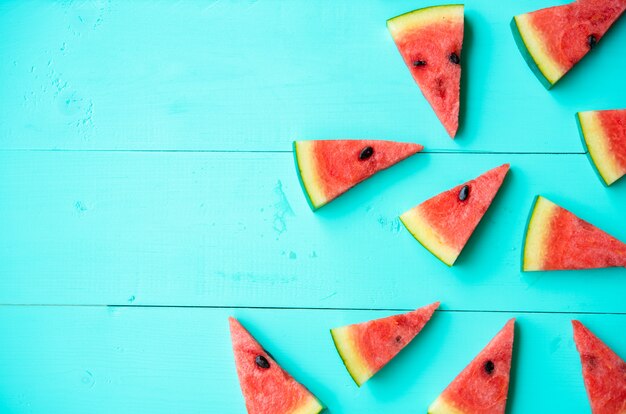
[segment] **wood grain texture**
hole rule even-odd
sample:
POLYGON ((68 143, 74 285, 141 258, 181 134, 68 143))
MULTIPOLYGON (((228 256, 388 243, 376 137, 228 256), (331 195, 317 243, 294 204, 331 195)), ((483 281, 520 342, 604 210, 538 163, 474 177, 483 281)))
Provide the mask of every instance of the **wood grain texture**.
POLYGON ((520 257, 524 226, 534 196, 540 193, 626 241, 626 180, 603 188, 582 150, 573 114, 577 111, 624 107, 626 17, 619 21, 593 52, 548 93, 534 77, 517 50, 508 26, 512 16, 566 0, 527 0, 523 2, 466 1, 461 130, 456 141, 450 140, 411 78, 386 29, 385 19, 431 3, 425 1, 225 0, 152 1, 86 0, 53 2, 8 0, 0 3, 0 369, 0 413, 244 413, 225 318, 236 315, 281 363, 329 406, 331 414, 425 412, 427 406, 511 316, 519 319, 509 413, 589 413, 569 320, 578 317, 619 354, 626 357, 626 269, 554 273, 520 273, 520 257), (309 209, 298 183, 290 149, 292 139, 347 138, 392 139, 422 143, 426 151, 374 177, 314 214, 309 209), (402 227, 397 215, 418 203, 506 161, 513 167, 498 197, 452 270, 427 253, 402 227), (361 389, 353 384, 334 349, 327 329, 415 308, 440 299, 443 305, 417 340, 361 389))
POLYGON ((509 397, 509 413, 552 412, 589 413, 578 356, 572 339, 571 318, 578 318, 622 356, 626 355, 626 343, 622 333, 626 315, 602 315, 479 313, 436 312, 431 321, 411 344, 362 388, 356 388, 334 349, 328 329, 335 326, 390 315, 381 311, 363 311, 203 309, 158 309, 106 307, 5 307, 0 307, 0 326, 12 325, 10 335, 0 335, 0 410, 5 413, 109 413, 114 412, 243 414, 245 410, 235 371, 226 317, 237 316, 283 366, 308 387, 329 407, 330 413, 425 412, 428 405, 511 317, 517 317, 517 326, 512 381, 509 397))
POLYGON ((555 0, 536 0, 521 2, 466 1, 466 35, 463 53, 463 116, 457 140, 449 139, 409 74, 384 24, 387 19, 415 8, 432 5, 426 1, 373 1, 363 4, 352 1, 201 1, 169 2, 101 0, 64 2, 10 1, 0 4, 0 77, 4 82, 0 106, 0 148, 280 150, 288 150, 293 139, 354 137, 421 141, 429 149, 539 152, 582 152, 573 116, 578 111, 624 106, 626 57, 619 40, 626 37, 626 20, 619 21, 593 52, 548 93, 530 71, 516 47, 508 25, 513 15, 552 5, 555 0))
POLYGON ((217 305, 222 306, 277 306, 405 309, 441 298, 451 309, 625 312, 626 269, 614 269, 557 273, 520 273, 520 255, 526 220, 535 194, 542 194, 626 241, 625 183, 618 183, 608 191, 602 186, 584 155, 544 155, 419 154, 372 178, 315 213, 311 212, 300 189, 291 154, 194 153, 0 152, 0 229, 0 284, 0 303, 217 305), (511 171, 494 203, 453 268, 448 268, 418 244, 400 224, 397 216, 417 203, 505 162, 511 162, 511 171))

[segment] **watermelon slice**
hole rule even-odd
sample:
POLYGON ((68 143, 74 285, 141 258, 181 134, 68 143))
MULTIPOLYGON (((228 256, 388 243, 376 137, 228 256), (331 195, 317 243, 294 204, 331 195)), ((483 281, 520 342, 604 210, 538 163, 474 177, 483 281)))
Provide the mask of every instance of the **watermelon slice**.
POLYGON ((457 132, 459 121, 461 65, 460 59, 464 32, 464 6, 459 4, 422 8, 387 20, 387 26, 395 42, 397 47, 413 77, 448 133, 453 139, 457 132))
POLYGON ((531 212, 526 234, 522 267, 524 271, 553 270, 583 269, 626 266, 626 245, 620 241, 589 223, 582 220, 567 210, 555 204, 543 197, 538 196, 531 212))
POLYGON ((230 317, 229 321, 234 354, 240 384, 248 413, 253 414, 316 414, 322 411, 323 407, 319 400, 281 368, 273 358, 251 335, 236 319, 230 317))
POLYGON ((584 382, 590 402, 593 414, 626 414, 626 363, 605 344, 591 332, 579 321, 573 319, 574 339, 581 359, 584 382))
POLYGON ((428 414, 504 414, 505 412, 508 391, 514 338, 514 319, 510 319, 504 327, 459 375, 455 378, 430 406, 428 410, 428 414))
POLYGON ((400 352, 423 328, 439 305, 437 302, 410 312, 337 328, 331 329, 331 333, 335 346, 352 378, 359 387, 375 374, 400 352))
POLYGON ((593 164, 606 185, 610 185, 626 174, 626 109, 619 110, 589 111, 576 113, 580 132, 593 164))
POLYGON ((543 9, 528 13, 515 16, 511 22, 511 26, 517 45, 529 66, 542 83, 549 89, 598 43, 607 31, 626 9, 626 2, 622 0, 579 0, 572 3, 543 9))
POLYGON ((491 204, 503 181, 509 169, 509 164, 504 164, 483 174, 475 179, 446 191, 422 203, 401 215, 400 219, 404 225, 415 238, 419 242, 438 258, 448 265, 452 266, 485 213, 491 204))
POLYGON ((391 166, 408 157, 421 151, 424 147, 418 144, 376 140, 313 140, 309 141, 297 141, 293 142, 295 161, 301 184, 310 206, 314 210, 323 206, 359 183, 378 172, 391 166))

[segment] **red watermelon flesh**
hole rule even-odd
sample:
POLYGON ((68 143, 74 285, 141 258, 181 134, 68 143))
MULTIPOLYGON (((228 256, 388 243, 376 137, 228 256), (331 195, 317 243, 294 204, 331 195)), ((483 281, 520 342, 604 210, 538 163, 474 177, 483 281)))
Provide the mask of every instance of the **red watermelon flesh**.
POLYGON ((626 109, 614 110, 598 111, 597 114, 601 122, 603 130, 607 138, 607 146, 615 158, 616 163, 622 171, 626 171, 626 109))
POLYGON ((626 109, 616 109, 612 110, 588 111, 578 113, 577 117, 579 124, 582 137, 589 152, 590 157, 596 168, 599 174, 606 184, 610 185, 626 174, 626 109))
POLYGON ((568 270, 626 266, 626 245, 622 242, 563 208, 542 197, 538 197, 529 223, 524 251, 523 270, 568 270))
POLYGON ((463 5, 445 5, 419 9, 388 20, 387 25, 397 47, 413 77, 448 133, 453 139, 457 132, 459 121, 461 66, 460 62, 464 31, 464 16, 463 5))
POLYGON ((626 245, 608 234, 587 222, 577 217, 572 213, 563 208, 559 208, 552 222, 550 238, 547 243, 551 250, 546 254, 545 269, 557 269, 564 268, 575 269, 596 267, 598 260, 602 260, 602 267, 621 265, 626 265, 626 245))
POLYGON ((588 38, 590 34, 595 36, 597 42, 626 8, 625 0, 579 0, 569 4, 540 10, 530 13, 533 23, 538 29, 549 46, 550 55, 566 70, 571 69, 590 49, 588 38))
POLYGON ((555 83, 591 50, 626 9, 626 0, 579 0, 572 3, 543 9, 521 15, 522 19, 517 16, 518 27, 524 39, 525 46, 551 87, 555 83))
POLYGON ((504 327, 475 358, 449 385, 429 408, 429 414, 446 414, 450 413, 469 414, 505 414, 509 383, 514 337, 514 319, 510 319, 504 327))
POLYGON ((404 159, 421 151, 424 146, 413 143, 407 143, 379 140, 310 140, 310 141, 294 141, 294 153, 297 171, 304 191, 312 208, 317 209, 376 173, 393 165, 404 159))
POLYGON ((240 384, 248 413, 253 414, 316 414, 322 411, 323 407, 316 397, 302 385, 296 381, 278 365, 271 355, 265 350, 237 320, 231 317, 229 321, 234 355, 240 384))
POLYGON ((501 185, 510 167, 508 163, 500 166, 488 171, 475 179, 455 187, 427 200, 401 215, 401 221, 416 239, 437 257, 451 267, 491 204, 501 185), (464 199, 460 200, 461 190, 466 187, 467 193, 464 199))
POLYGON ((356 324, 331 329, 331 334, 336 347, 347 369, 356 383, 360 386, 383 367, 401 351, 423 328, 430 319, 439 305, 439 301, 408 313, 400 314, 356 324))
POLYGON ((573 320, 574 338, 581 359, 584 381, 592 409, 592 414, 626 414, 626 363, 604 343, 585 327, 581 322, 573 320))

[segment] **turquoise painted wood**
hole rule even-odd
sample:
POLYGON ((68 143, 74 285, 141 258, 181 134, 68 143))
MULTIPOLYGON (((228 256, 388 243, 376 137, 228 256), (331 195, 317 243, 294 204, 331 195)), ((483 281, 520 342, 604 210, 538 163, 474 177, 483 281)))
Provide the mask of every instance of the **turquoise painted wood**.
POLYGON ((594 51, 552 90, 547 92, 527 67, 516 48, 508 25, 512 16, 565 0, 527 0, 523 2, 466 1, 462 126, 457 140, 450 140, 411 79, 385 27, 385 19, 431 3, 421 0, 381 1, 225 0, 158 1, 81 0, 52 2, 7 0, 0 3, 0 358, 0 413, 241 413, 245 411, 234 368, 226 317, 236 315, 280 362, 324 401, 332 414, 425 412, 428 405, 511 316, 518 319, 515 362, 508 413, 589 413, 569 321, 577 317, 626 358, 626 269, 544 273, 520 273, 520 255, 525 223, 534 196, 540 193, 626 241, 626 180, 606 189, 595 175, 578 137, 574 112, 624 106, 626 17, 619 21, 594 51), (314 214, 309 210, 295 175, 291 150, 292 139, 371 137, 423 143, 427 150, 366 182, 314 214), (499 195, 455 266, 449 269, 423 249, 403 228, 396 216, 419 202, 507 161, 513 166, 499 195), (328 329, 417 307, 441 299, 441 309, 413 344, 360 390, 351 381, 333 347, 328 329))
POLYGON ((534 196, 541 193, 626 241, 626 182, 620 182, 607 191, 596 176, 585 155, 420 154, 366 182, 314 214, 308 207, 297 180, 291 154, 18 152, 0 154, 0 193, 13 195, 0 200, 0 273, 12 276, 0 279, 0 300, 4 303, 37 304, 119 304, 320 307, 404 309, 441 298, 453 309, 496 310, 625 312, 626 269, 612 269, 559 273, 524 273, 520 271, 521 250, 526 222, 534 196), (399 214, 422 201, 506 161, 513 165, 499 195, 454 268, 448 268, 417 243, 397 220, 399 214))
POLYGON ((327 405, 331 413, 425 412, 428 405, 511 317, 517 318, 516 338, 509 413, 551 412, 588 413, 589 409, 582 380, 580 362, 572 340, 571 318, 579 319, 621 355, 626 357, 626 342, 623 335, 624 316, 612 315, 534 314, 456 312, 438 312, 415 340, 394 360, 360 389, 353 383, 334 348, 328 328, 388 315, 382 311, 279 310, 88 307, 1 307, 0 323, 13 326, 11 334, 0 337, 0 370, 0 410, 7 413, 100 413, 121 412, 166 413, 174 412, 239 414, 245 411, 235 371, 226 317, 230 315, 238 317, 283 366, 308 387, 327 405))
POLYGON ((466 1, 467 32, 464 49, 464 119, 456 142, 449 139, 407 71, 385 27, 385 20, 415 8, 431 5, 428 0, 370 1, 366 5, 347 0, 327 2, 265 0, 164 2, 95 0, 66 2, 5 1, 0 4, 0 77, 3 81, 3 97, 0 107, 0 148, 274 150, 289 150, 291 139, 300 138, 367 137, 423 141, 430 149, 541 152, 582 152, 572 115, 579 110, 624 106, 626 57, 619 42, 626 37, 626 21, 620 21, 591 54, 550 92, 543 88, 525 64, 514 43, 509 24, 513 15, 564 1, 546 0, 495 3, 491 0, 466 1))

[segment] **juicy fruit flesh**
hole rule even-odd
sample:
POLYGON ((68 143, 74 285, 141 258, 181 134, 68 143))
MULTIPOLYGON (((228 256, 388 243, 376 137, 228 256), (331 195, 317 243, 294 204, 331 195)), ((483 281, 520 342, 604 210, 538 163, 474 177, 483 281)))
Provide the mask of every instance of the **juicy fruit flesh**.
POLYGON ((248 412, 260 414, 317 414, 324 408, 315 397, 302 385, 296 381, 285 371, 274 360, 237 320, 229 318, 234 353, 238 376, 248 412), (269 364, 268 368, 262 367, 257 364, 256 359, 260 354, 269 364))
POLYGON ((528 226, 524 251, 523 270, 527 271, 540 270, 568 270, 626 266, 626 245, 593 225, 579 218, 567 210, 542 197, 537 197, 528 226))
POLYGON ((383 367, 405 347, 423 328, 430 319, 435 310, 439 305, 439 301, 411 312, 332 329, 331 333, 336 347, 349 372, 356 384, 360 386, 383 367))
POLYGON ((419 86, 422 92, 450 136, 454 137, 458 129, 458 124, 460 101, 460 88, 461 66, 459 61, 462 49, 464 26, 462 5, 447 5, 416 10, 389 20, 387 25, 402 56, 414 79, 419 86))
POLYGON ((525 47, 532 57, 534 61, 550 84, 554 84, 580 60, 601 38, 626 8, 626 3, 622 0, 579 0, 572 3, 543 9, 521 15, 515 17, 514 21, 524 42, 525 47))
POLYGON ((585 327, 581 322, 573 320, 574 338, 581 360, 584 381, 592 409, 594 414, 605 414, 626 413, 626 363, 605 344, 585 327))
POLYGON ((448 386, 429 408, 428 413, 433 414, 504 414, 507 400, 514 335, 514 319, 510 319, 504 327, 459 375, 448 386), (486 370, 485 366, 490 362, 494 365, 492 370, 486 370))
POLYGON ((423 244, 426 248, 447 264, 452 265, 464 247, 495 197, 509 169, 509 164, 503 164, 466 183, 459 185, 424 202, 401 215, 401 220, 418 241, 423 244), (466 199, 460 200, 459 195, 464 186, 468 186, 468 194, 466 199))
POLYGON ((608 186, 626 174, 626 109, 620 110, 592 111, 582 112, 578 113, 578 119, 582 135, 589 152, 592 161, 600 175, 608 186))
POLYGON ((319 208, 354 186, 377 172, 390 166, 422 150, 423 146, 418 144, 376 140, 319 140, 315 141, 294 141, 294 149, 299 176, 312 208, 319 208), (366 147, 371 147, 373 152, 369 157, 363 157, 362 152, 366 147))

